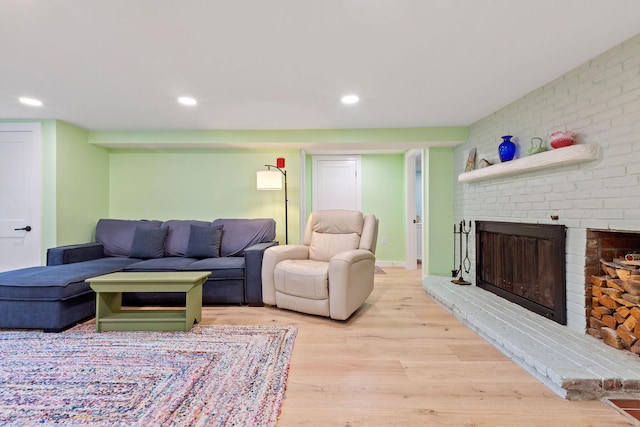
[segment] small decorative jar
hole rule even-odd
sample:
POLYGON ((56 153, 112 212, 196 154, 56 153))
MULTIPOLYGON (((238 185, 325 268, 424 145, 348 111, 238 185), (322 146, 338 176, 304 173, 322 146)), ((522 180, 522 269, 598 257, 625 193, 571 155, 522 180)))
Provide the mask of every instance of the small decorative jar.
POLYGON ((576 133, 572 131, 558 131, 551 133, 549 138, 550 144, 554 149, 562 148, 573 145, 575 142, 576 133))
POLYGON ((506 135, 501 137, 504 141, 499 145, 498 149, 500 160, 503 162, 509 161, 513 159, 515 155, 516 149, 516 144, 511 141, 512 135, 506 135))

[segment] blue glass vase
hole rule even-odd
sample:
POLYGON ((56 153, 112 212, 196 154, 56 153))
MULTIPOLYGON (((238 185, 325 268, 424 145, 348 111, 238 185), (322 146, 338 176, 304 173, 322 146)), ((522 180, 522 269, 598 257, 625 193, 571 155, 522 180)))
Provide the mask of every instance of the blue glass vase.
POLYGON ((498 149, 500 160, 503 162, 509 161, 513 159, 515 155, 516 149, 516 144, 510 140, 514 136, 506 135, 501 137, 504 141, 499 145, 498 149))

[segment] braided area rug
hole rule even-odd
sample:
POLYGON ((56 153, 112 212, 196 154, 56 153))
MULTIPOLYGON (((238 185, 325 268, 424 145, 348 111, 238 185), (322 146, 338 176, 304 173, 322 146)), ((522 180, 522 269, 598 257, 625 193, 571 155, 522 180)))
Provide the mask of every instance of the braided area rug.
POLYGON ((296 326, 240 326, 196 325, 190 332, 95 332, 95 325, 82 325, 59 334, 27 331, 0 331, 0 425, 28 426, 33 425, 145 426, 275 426, 284 394, 292 349, 297 330, 296 326))

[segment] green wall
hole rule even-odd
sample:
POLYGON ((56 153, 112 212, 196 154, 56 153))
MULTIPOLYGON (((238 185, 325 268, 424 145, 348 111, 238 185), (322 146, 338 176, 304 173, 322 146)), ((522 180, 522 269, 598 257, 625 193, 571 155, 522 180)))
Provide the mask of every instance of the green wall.
POLYGON ((277 157, 284 157, 286 162, 289 201, 289 242, 297 242, 299 237, 300 172, 298 151, 225 150, 148 150, 115 150, 110 155, 110 165, 109 216, 113 218, 170 220, 168 219, 196 219, 209 221, 219 218, 257 218, 266 217, 275 218, 277 225, 277 239, 283 244, 285 240, 284 217, 284 191, 260 191, 256 189, 256 171, 266 170, 265 164, 275 164, 277 157))
POLYGON ((62 121, 56 121, 56 246, 92 241, 96 222, 100 218, 109 216, 109 153, 105 148, 88 144, 88 134, 86 130, 62 121))
POLYGON ((424 226, 425 250, 423 258, 423 270, 426 275, 433 275, 450 276, 453 263, 453 175, 453 148, 430 148, 425 150, 424 157, 425 170, 423 176, 425 202, 423 207, 424 211, 423 222, 424 226))
POLYGON ((375 214, 379 221, 379 228, 376 255, 376 259, 387 262, 406 262, 406 219, 405 173, 404 154, 387 154, 361 155, 362 177, 362 212, 375 214))

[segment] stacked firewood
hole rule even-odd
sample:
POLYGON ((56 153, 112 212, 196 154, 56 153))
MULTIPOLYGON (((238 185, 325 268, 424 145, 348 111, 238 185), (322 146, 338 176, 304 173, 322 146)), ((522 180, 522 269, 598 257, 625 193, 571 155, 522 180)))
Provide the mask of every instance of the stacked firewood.
POLYGON ((600 259, 602 268, 606 274, 602 276, 591 276, 591 285, 592 304, 588 324, 588 333, 603 340, 607 344, 618 349, 626 349, 640 355, 640 269, 638 269, 638 261, 622 259, 615 259, 611 262, 600 259))

